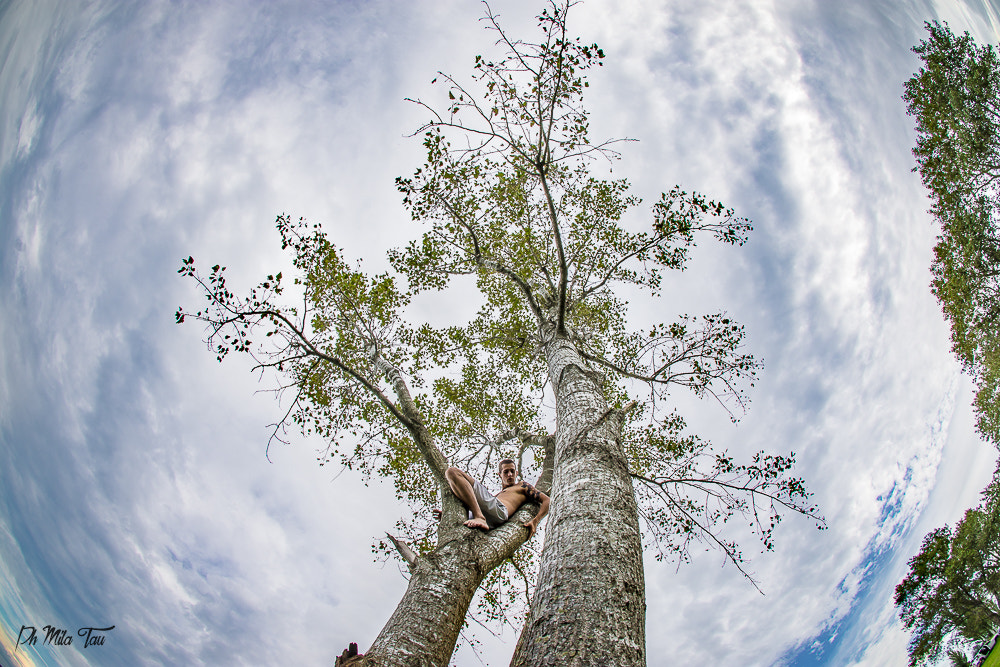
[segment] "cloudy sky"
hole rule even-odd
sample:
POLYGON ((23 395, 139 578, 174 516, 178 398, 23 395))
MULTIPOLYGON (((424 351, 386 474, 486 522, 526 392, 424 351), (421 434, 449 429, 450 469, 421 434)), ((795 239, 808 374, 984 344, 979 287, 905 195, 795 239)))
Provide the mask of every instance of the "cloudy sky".
MULTIPOLYGON (((406 137, 424 118, 404 97, 434 99, 436 70, 467 75, 474 56, 492 47, 473 0, 241 2, 7 0, 0 7, 0 665, 328 664, 351 640, 368 647, 402 595, 406 583, 396 563, 373 562, 370 546, 406 512, 388 486, 317 466, 315 442, 300 438, 265 453, 269 429, 282 410, 241 359, 216 364, 196 326, 173 324, 176 306, 197 307, 198 293, 175 273, 183 256, 226 265, 237 287, 290 266, 277 241, 273 217, 283 212, 323 222, 337 243, 372 270, 385 266, 384 250, 420 233, 402 207, 392 181, 421 163, 420 141, 406 137), (73 645, 15 647, 23 626, 67 628, 73 645), (112 627, 101 646, 84 647, 76 629, 112 627)), ((662 299, 634 313, 645 321, 726 309, 749 330, 749 348, 766 364, 747 413, 736 426, 718 406, 677 394, 691 427, 734 454, 794 451, 830 527, 825 533, 792 516, 781 525, 774 554, 746 543, 763 597, 715 552, 699 553, 683 568, 647 559, 649 665, 904 665, 906 636, 896 620, 890 596, 926 531, 957 519, 973 503, 994 468, 997 453, 972 431, 970 388, 949 353, 948 331, 928 287, 934 230, 909 151, 914 135, 899 95, 918 62, 909 49, 923 37, 923 21, 939 18, 987 43, 1000 41, 999 6, 980 0, 651 0, 640 3, 587 0, 571 13, 571 30, 606 49, 608 63, 591 77, 592 137, 632 137, 615 169, 649 202, 676 183, 710 194, 755 221, 751 242, 742 249, 704 247, 662 299)), ((506 665, 515 637, 509 629, 496 638, 473 623, 468 633, 482 644, 455 654, 457 665, 506 665)), ((511 33, 531 39, 537 2, 498 0, 495 6, 511 33)), ((427 316, 445 317, 449 304, 424 305, 427 316)))

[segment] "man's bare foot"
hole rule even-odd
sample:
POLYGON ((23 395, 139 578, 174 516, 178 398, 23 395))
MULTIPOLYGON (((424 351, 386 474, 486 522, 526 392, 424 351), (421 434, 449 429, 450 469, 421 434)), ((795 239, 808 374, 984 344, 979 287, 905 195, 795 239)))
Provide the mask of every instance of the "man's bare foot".
POLYGON ((464 525, 470 528, 480 529, 485 531, 489 531, 489 526, 484 519, 477 518, 473 518, 464 522, 464 525))

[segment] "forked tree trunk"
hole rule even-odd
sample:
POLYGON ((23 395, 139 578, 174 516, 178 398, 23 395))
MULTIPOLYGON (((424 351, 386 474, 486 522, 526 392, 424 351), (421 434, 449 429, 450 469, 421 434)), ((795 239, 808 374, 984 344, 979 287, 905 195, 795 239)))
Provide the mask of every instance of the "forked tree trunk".
MULTIPOLYGON (((440 528, 437 549, 418 559, 411 569, 411 577, 403 598, 367 653, 347 663, 353 667, 447 667, 474 594, 486 576, 519 549, 529 535, 524 525, 538 510, 538 504, 526 503, 503 525, 485 533, 467 528, 459 522, 440 528)), ((536 486, 545 493, 551 489, 553 458, 553 450, 550 439, 541 475, 536 486)), ((464 506, 450 494, 444 501, 445 517, 465 518, 464 506)))
MULTIPOLYGON (((445 480, 447 461, 435 444, 400 372, 372 350, 372 360, 380 372, 393 387, 399 401, 397 410, 439 484, 443 494, 442 502, 443 518, 439 525, 436 548, 422 557, 404 554, 410 568, 411 576, 407 589, 392 615, 364 656, 338 658, 339 663, 356 667, 447 667, 473 596, 487 574, 516 552, 530 535, 523 525, 540 509, 536 503, 526 503, 504 524, 485 533, 463 526, 466 514, 463 504, 451 492, 445 480)), ((545 457, 537 487, 545 493, 551 488, 554 453, 552 438, 544 438, 545 457)))
POLYGON ((645 593, 641 541, 636 500, 620 438, 623 415, 608 409, 600 376, 589 369, 569 340, 556 338, 545 347, 549 373, 556 394, 557 426, 552 500, 536 590, 531 601, 530 613, 510 664, 524 667, 630 666, 645 665, 645 593))
POLYGON ((473 596, 483 578, 482 570, 476 561, 471 542, 460 543, 454 542, 418 561, 405 594, 367 654, 370 664, 422 667, 433 665, 447 665, 457 640, 464 617, 473 596))
POLYGON ((514 515, 514 519, 486 534, 460 526, 451 540, 417 560, 405 594, 362 662, 357 664, 399 667, 447 667, 473 596, 487 574, 520 547, 528 533, 520 524, 532 515, 524 510, 514 515))

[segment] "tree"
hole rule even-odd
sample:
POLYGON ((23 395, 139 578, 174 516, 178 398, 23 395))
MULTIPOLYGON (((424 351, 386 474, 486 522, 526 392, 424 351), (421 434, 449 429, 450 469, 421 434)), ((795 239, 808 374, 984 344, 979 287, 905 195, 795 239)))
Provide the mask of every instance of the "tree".
POLYGON ((552 465, 551 437, 516 430, 499 433, 494 424, 510 421, 531 426, 537 421, 532 406, 518 396, 503 393, 511 378, 503 369, 491 369, 491 385, 480 383, 474 361, 464 365, 462 381, 438 380, 432 396, 414 394, 400 369, 405 367, 419 383, 418 365, 401 342, 420 335, 402 323, 398 313, 407 300, 388 275, 368 277, 350 267, 320 228, 279 215, 277 225, 284 248, 293 250, 293 262, 300 275, 294 283, 302 289, 301 307, 277 307, 271 302, 283 294, 282 273, 270 275, 245 297, 238 297, 226 286, 225 267, 215 265, 206 279, 198 273, 191 258, 182 261, 181 274, 194 278, 206 295, 209 307, 192 315, 178 309, 177 322, 192 318, 209 323, 209 343, 221 362, 232 351, 250 354, 259 369, 275 369, 295 394, 284 420, 276 426, 277 438, 289 421, 308 433, 318 433, 331 444, 321 457, 321 465, 339 456, 344 467, 394 478, 398 496, 425 510, 434 502, 435 491, 442 490, 443 518, 436 529, 436 546, 418 545, 419 554, 391 535, 411 574, 405 595, 368 652, 351 665, 447 665, 474 593, 489 573, 513 556, 529 535, 522 525, 539 507, 527 503, 507 523, 485 535, 462 526, 466 514, 444 480, 448 462, 439 444, 455 458, 457 441, 510 454, 503 446, 516 443, 519 459, 528 446, 547 451, 538 488, 549 491, 552 465), (473 412, 476 405, 488 405, 498 403, 494 412, 473 412), (423 477, 428 471, 435 483, 427 484, 423 477), (485 390, 495 392, 492 401, 485 390))
MULTIPOLYGON (((931 212, 941 226, 932 266, 932 289, 951 325, 952 350, 978 387, 974 402, 980 434, 1000 447, 1000 344, 996 323, 1000 310, 1000 240, 997 233, 1000 168, 1000 65, 992 46, 978 47, 968 33, 956 37, 945 23, 926 23, 929 36, 913 49, 925 65, 905 84, 904 96, 909 114, 916 118, 917 142, 913 151, 921 177, 932 198, 931 212)), ((946 525, 926 535, 919 553, 910 562, 909 575, 896 587, 895 602, 905 626, 913 632, 909 646, 911 666, 934 660, 945 651, 957 665, 965 656, 961 647, 968 647, 998 627, 996 541, 997 475, 983 493, 983 504, 968 511, 953 532, 946 525)))
POLYGON ((909 561, 909 571, 906 577, 895 589, 895 602, 904 626, 913 633, 908 647, 911 665, 927 664, 934 661, 944 652, 957 655, 989 638, 1000 625, 1000 468, 983 492, 981 505, 968 510, 953 532, 946 526, 931 532, 924 539, 920 552, 909 561))
POLYGON ((941 225, 932 268, 932 287, 950 323, 953 350, 965 370, 973 377, 978 389, 974 402, 980 434, 1000 447, 1000 340, 997 322, 1000 311, 1000 237, 998 231, 1000 168, 1000 63, 992 46, 978 47, 968 33, 957 38, 945 24, 926 23, 929 37, 912 50, 922 58, 924 66, 906 83, 904 96, 909 114, 916 118, 917 142, 913 151, 921 177, 932 198, 931 212, 941 225))
POLYGON ((744 574, 742 550, 719 531, 730 518, 741 515, 771 550, 774 529, 785 509, 818 518, 802 480, 788 475, 795 457, 762 453, 743 465, 685 430, 684 419, 669 408, 669 389, 681 386, 742 410, 758 364, 741 350, 745 330, 723 313, 677 320, 640 331, 629 324, 626 303, 612 288, 626 288, 659 298, 664 271, 683 269, 697 240, 706 235, 731 245, 743 245, 751 224, 720 203, 676 187, 655 202, 650 231, 627 231, 620 219, 640 203, 625 180, 602 180, 591 173, 596 160, 617 158, 614 141, 591 143, 582 99, 586 69, 601 63, 604 52, 567 35, 566 14, 571 4, 551 1, 537 18, 544 37, 537 44, 512 40, 487 8, 486 19, 504 53, 496 60, 477 56, 469 85, 439 72, 449 102, 441 112, 419 100, 432 119, 415 133, 422 136, 428 159, 411 177, 396 179, 404 204, 426 230, 419 240, 388 253, 394 272, 369 277, 350 267, 320 228, 278 217, 283 247, 293 250, 301 307, 280 306, 281 272, 269 277, 242 299, 229 291, 220 265, 203 279, 189 257, 180 271, 199 282, 210 305, 192 317, 209 326, 209 341, 221 361, 231 350, 251 354, 260 369, 272 369, 293 398, 284 422, 321 435, 331 443, 327 455, 361 471, 393 477, 399 495, 420 509, 442 496, 445 514, 433 533, 409 526, 422 557, 405 556, 413 569, 407 594, 366 656, 374 664, 446 664, 476 587, 503 562, 524 573, 518 548, 527 535, 515 520, 483 536, 461 526, 464 513, 443 479, 447 460, 487 467, 503 455, 547 450, 541 487, 551 471, 552 507, 528 618, 513 658, 514 664, 642 664, 646 661, 641 516, 647 540, 663 556, 687 559, 689 545, 700 540, 718 547, 744 574), (471 321, 442 328, 407 323, 406 306, 424 291, 444 289, 462 275, 476 280, 482 305, 471 321))

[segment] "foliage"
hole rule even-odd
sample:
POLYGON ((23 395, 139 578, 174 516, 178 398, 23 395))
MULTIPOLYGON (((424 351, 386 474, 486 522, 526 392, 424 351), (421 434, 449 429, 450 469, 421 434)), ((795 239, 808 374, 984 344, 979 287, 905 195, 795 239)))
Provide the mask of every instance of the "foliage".
POLYGON ((950 649, 969 648, 989 637, 1000 624, 1000 469, 984 491, 980 506, 968 510, 953 531, 946 526, 933 531, 925 536, 920 552, 909 561, 909 571, 906 577, 895 589, 895 602, 904 626, 912 631, 909 647, 910 665, 928 664, 950 649))
POLYGON ((683 435, 684 419, 674 413, 658 424, 632 427, 626 437, 641 512, 648 528, 646 535, 656 550, 656 559, 675 558, 682 562, 690 561, 690 545, 704 543, 722 550, 726 557, 752 582, 744 567, 746 560, 737 542, 722 537, 719 528, 737 514, 748 518, 751 530, 759 536, 766 550, 774 549, 774 531, 781 520, 783 511, 794 511, 816 516, 818 508, 805 502, 810 497, 803 479, 785 475, 794 465, 795 452, 785 456, 757 452, 748 463, 739 464, 726 452, 714 451, 708 443, 693 435, 683 435))
POLYGON ((1000 340, 996 323, 1000 310, 1000 237, 998 231, 1000 160, 1000 64, 992 46, 978 47, 968 33, 956 37, 945 24, 926 23, 929 37, 913 49, 923 59, 923 66, 905 85, 904 100, 916 121, 917 143, 913 150, 921 177, 931 196, 933 214, 942 227, 934 253, 932 288, 951 324, 953 351, 979 387, 974 401, 980 434, 1000 446, 1000 340))
POLYGON ((971 661, 965 653, 956 649, 949 649, 947 653, 950 663, 952 667, 974 667, 971 661))
POLYGON ((487 351, 523 368, 535 388, 551 380, 537 364, 533 382, 527 369, 551 337, 565 335, 575 342, 583 358, 606 375, 608 394, 618 406, 639 405, 639 419, 624 436, 651 541, 661 555, 685 558, 692 539, 720 547, 742 569, 742 555, 736 543, 719 538, 716 531, 737 512, 747 517, 768 550, 782 509, 817 515, 802 480, 785 476, 795 458, 757 454, 750 465, 740 465, 696 437, 682 436, 683 418, 663 408, 670 389, 679 386, 743 409, 759 364, 741 349, 746 330, 723 313, 695 317, 686 315, 643 331, 630 326, 627 305, 614 292, 625 285, 659 298, 663 272, 685 268, 698 239, 706 234, 729 245, 743 245, 752 225, 726 205, 675 186, 653 205, 650 231, 630 232, 620 224, 625 213, 642 203, 624 179, 606 180, 593 175, 595 158, 618 159, 614 141, 591 143, 581 97, 588 85, 582 73, 603 61, 602 49, 565 36, 564 6, 551 4, 538 19, 545 38, 539 45, 510 41, 488 15, 506 55, 498 60, 476 57, 473 80, 480 93, 441 72, 436 79, 447 85, 449 105, 443 114, 420 102, 434 117, 422 129, 428 160, 412 177, 396 180, 414 219, 430 227, 420 240, 389 256, 415 289, 442 289, 451 275, 475 275, 486 301, 471 326, 487 351))

